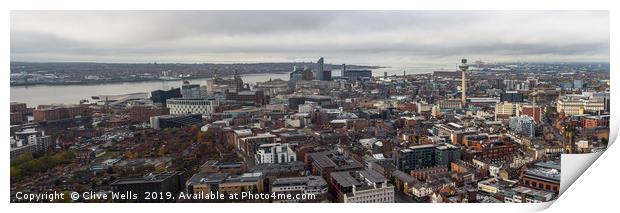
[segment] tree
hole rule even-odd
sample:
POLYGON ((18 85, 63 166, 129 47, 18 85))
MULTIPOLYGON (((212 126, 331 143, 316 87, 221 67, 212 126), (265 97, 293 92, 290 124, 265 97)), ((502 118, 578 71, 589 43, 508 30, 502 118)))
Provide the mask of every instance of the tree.
POLYGON ((196 136, 196 141, 199 142, 205 142, 205 141, 207 138, 207 134, 204 132, 200 131, 196 136))
POLYGON ((33 155, 31 153, 27 153, 25 154, 24 154, 15 159, 12 163, 11 161, 11 166, 16 166, 32 160, 33 160, 33 155))
POLYGON ((160 146, 160 147, 158 151, 158 156, 160 157, 164 157, 166 154, 166 149, 165 145, 164 145, 160 146))
POLYGON ((22 174, 21 168, 20 170, 19 168, 15 166, 11 166, 10 169, 10 177, 13 178, 17 178, 21 176, 22 174))
POLYGON ((606 138, 601 138, 601 142, 606 146, 608 146, 608 139, 606 138))

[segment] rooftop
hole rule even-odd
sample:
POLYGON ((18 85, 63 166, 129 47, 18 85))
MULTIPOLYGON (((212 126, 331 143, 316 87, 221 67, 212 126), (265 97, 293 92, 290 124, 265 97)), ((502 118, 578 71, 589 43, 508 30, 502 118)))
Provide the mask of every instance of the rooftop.
POLYGON ((150 183, 161 182, 176 175, 178 175, 182 172, 165 172, 161 173, 150 173, 140 177, 127 178, 118 180, 111 184, 112 185, 120 185, 131 184, 150 183))
POLYGON ((388 180, 384 176, 373 170, 365 169, 364 170, 348 171, 338 172, 334 172, 330 174, 333 179, 342 187, 349 187, 354 186, 358 187, 369 186, 372 184, 380 184, 385 182, 388 180))

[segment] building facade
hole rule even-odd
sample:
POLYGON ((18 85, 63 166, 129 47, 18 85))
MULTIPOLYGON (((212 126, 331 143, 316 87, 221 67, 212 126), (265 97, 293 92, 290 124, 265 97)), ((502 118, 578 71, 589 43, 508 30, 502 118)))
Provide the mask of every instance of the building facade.
POLYGON ((332 184, 334 187, 336 196, 338 197, 339 202, 346 203, 394 203, 394 186, 388 183, 387 179, 376 171, 366 169, 364 170, 348 171, 331 173, 332 184))
POLYGON ((214 111, 214 107, 218 105, 218 100, 200 99, 191 99, 181 98, 179 99, 169 99, 166 101, 167 105, 170 110, 170 114, 174 115, 191 114, 201 114, 204 116, 211 115, 214 111))
POLYGON ((264 144, 260 145, 255 155, 255 160, 257 164, 271 164, 286 163, 296 161, 297 159, 296 153, 292 150, 288 143, 271 143, 269 144, 264 144))
POLYGON ((523 115, 519 116, 511 117, 509 121, 509 127, 511 130, 520 134, 525 135, 529 137, 535 137, 535 133, 536 125, 534 118, 526 115, 523 115))

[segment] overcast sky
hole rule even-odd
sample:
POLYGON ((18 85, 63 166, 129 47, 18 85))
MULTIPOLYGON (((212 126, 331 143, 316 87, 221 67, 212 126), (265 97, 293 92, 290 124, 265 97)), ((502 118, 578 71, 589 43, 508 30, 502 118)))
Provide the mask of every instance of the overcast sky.
POLYGON ((18 61, 164 62, 199 63, 314 61, 322 55, 327 63, 346 63, 403 66, 431 66, 453 64, 463 57, 493 62, 546 61, 550 62, 563 61, 570 62, 609 61, 609 13, 604 11, 369 11, 11 11, 11 61, 18 61))

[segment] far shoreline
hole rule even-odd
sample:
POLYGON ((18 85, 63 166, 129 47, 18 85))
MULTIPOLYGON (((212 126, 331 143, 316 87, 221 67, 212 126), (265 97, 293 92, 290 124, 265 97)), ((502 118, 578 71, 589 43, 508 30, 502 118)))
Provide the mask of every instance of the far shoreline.
MULTIPOLYGON (((96 82, 97 81, 87 82, 60 82, 38 83, 34 83, 30 84, 28 83, 15 85, 15 84, 10 85, 10 87, 23 87, 48 86, 77 86, 100 85, 106 85, 121 84, 130 83, 153 82, 176 82, 188 80, 204 79, 208 79, 213 77, 188 77, 190 78, 185 78, 174 80, 150 79, 121 80, 102 81, 96 82)), ((287 74, 290 72, 268 72, 264 73, 249 73, 241 74, 241 76, 255 75, 270 74, 287 74)), ((232 77, 232 75, 225 75, 224 78, 232 77)))

